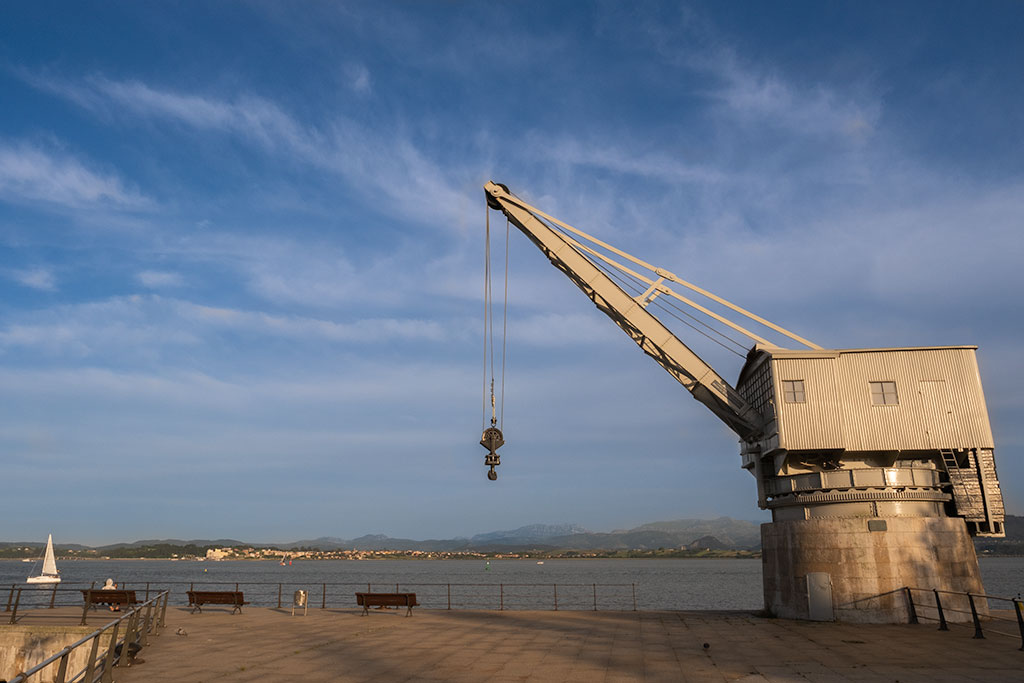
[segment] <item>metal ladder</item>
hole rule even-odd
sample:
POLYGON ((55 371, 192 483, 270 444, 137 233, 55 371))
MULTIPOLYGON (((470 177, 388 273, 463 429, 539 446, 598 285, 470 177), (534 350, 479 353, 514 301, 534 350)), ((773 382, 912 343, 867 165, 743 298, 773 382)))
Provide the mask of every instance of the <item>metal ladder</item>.
POLYGON ((958 514, 964 517, 987 516, 984 504, 973 495, 965 479, 970 478, 978 481, 979 490, 982 484, 975 467, 971 467, 972 455, 970 451, 965 452, 967 460, 967 467, 961 468, 957 460, 956 453, 953 449, 940 449, 940 454, 951 485, 952 491, 958 514))

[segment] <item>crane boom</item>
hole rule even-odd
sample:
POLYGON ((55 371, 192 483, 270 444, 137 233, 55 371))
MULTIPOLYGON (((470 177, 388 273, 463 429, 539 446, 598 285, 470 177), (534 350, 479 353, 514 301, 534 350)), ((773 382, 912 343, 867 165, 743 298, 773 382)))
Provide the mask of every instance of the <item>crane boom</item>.
POLYGON ((592 302, 629 336, 644 351, 745 441, 754 442, 764 433, 764 418, 726 381, 666 327, 637 300, 626 292, 577 248, 535 215, 539 211, 509 193, 508 187, 489 181, 485 186, 488 204, 492 208, 499 210, 545 254, 554 266, 564 273, 592 302))

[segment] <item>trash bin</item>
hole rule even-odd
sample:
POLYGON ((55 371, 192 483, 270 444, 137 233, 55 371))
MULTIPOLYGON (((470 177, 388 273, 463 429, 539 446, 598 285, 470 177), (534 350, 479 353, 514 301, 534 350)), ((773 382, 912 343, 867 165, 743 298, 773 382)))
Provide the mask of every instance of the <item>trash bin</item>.
POLYGON ((297 607, 303 608, 303 615, 305 616, 308 609, 308 591, 300 589, 294 592, 292 611, 293 616, 297 607))

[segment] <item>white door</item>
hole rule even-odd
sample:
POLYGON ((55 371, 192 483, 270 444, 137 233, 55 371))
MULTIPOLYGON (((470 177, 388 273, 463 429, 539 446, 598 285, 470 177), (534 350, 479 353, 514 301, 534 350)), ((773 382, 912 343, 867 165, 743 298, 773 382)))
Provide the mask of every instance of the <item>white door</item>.
POLYGON ((822 572, 813 572, 806 575, 808 598, 808 619, 818 621, 834 621, 830 574, 822 572))
POLYGON ((922 402, 923 416, 928 442, 932 448, 947 448, 951 446, 950 437, 950 428, 951 414, 945 381, 941 380, 921 381, 919 385, 919 392, 922 402))

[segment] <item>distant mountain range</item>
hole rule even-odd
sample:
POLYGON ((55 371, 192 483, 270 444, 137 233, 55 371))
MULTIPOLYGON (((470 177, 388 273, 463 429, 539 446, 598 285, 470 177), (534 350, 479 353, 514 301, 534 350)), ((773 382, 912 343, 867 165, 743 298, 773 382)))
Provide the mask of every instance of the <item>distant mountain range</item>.
MULTIPOLYGON (((492 552, 527 550, 642 550, 662 548, 685 548, 701 538, 699 546, 717 549, 758 549, 760 542, 759 523, 722 517, 714 520, 691 519, 650 523, 633 529, 608 532, 592 532, 576 524, 534 524, 511 530, 490 532, 467 538, 417 540, 391 537, 379 534, 366 535, 353 539, 326 537, 283 543, 257 543, 232 539, 159 539, 151 539, 95 547, 97 551, 162 545, 208 547, 252 546, 285 549, 314 548, 326 551, 344 549, 369 550, 471 551, 492 552)), ((42 546, 41 542, 0 542, 0 548, 11 547, 42 546)), ((58 548, 83 550, 89 546, 57 543, 58 548)))
POLYGON ((489 532, 468 538, 429 540, 396 539, 381 535, 369 535, 350 540, 327 537, 299 541, 289 544, 275 544, 282 549, 301 548, 376 550, 465 551, 472 550, 484 552, 530 550, 644 550, 662 548, 683 548, 702 537, 710 539, 703 547, 714 546, 718 549, 757 549, 760 545, 760 531, 757 523, 724 517, 714 520, 679 520, 647 524, 631 529, 602 533, 589 531, 578 525, 565 524, 524 526, 514 530, 489 532))
MULTIPOLYGON (((760 523, 721 517, 713 520, 687 519, 648 523, 632 529, 607 532, 593 532, 574 524, 535 524, 512 530, 490 532, 467 538, 417 540, 390 537, 378 534, 365 535, 354 539, 323 537, 286 543, 263 543, 245 542, 233 539, 146 540, 95 547, 96 551, 162 545, 208 547, 252 546, 285 549, 313 548, 327 551, 341 549, 376 550, 465 551, 496 552, 575 550, 586 551, 649 550, 660 549, 760 550, 760 523)), ((1024 555, 1024 517, 1008 515, 1006 519, 1006 538, 979 538, 974 541, 979 554, 1024 555)), ((0 549, 10 547, 42 547, 42 542, 0 542, 0 549)), ((76 544, 57 544, 58 548, 84 550, 90 547, 76 544)))

